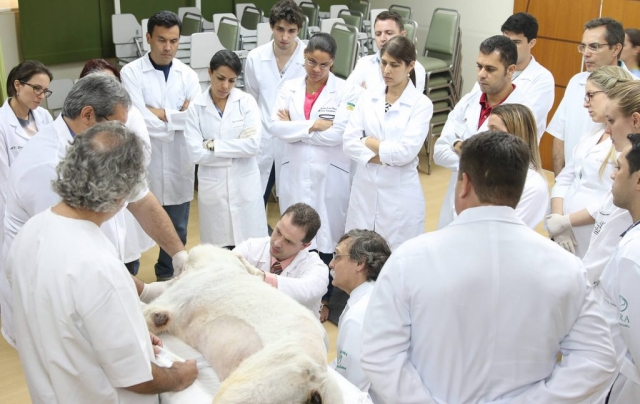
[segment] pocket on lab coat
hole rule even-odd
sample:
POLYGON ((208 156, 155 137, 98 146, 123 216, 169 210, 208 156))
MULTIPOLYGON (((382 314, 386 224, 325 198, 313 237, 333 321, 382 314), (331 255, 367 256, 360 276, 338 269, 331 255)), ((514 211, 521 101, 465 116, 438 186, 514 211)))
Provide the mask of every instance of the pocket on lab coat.
POLYGON ((256 202, 256 200, 262 200, 262 193, 261 191, 262 187, 259 169, 245 174, 233 180, 237 182, 239 198, 237 202, 238 206, 247 206, 256 202))

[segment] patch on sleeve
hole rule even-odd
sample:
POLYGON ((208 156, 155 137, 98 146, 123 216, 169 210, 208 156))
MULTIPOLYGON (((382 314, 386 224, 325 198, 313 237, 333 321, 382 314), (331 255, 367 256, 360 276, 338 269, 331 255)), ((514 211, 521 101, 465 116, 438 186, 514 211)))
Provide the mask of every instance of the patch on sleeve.
POLYGON ((355 106, 355 103, 351 102, 348 102, 346 106, 347 110, 351 111, 354 110, 355 106))

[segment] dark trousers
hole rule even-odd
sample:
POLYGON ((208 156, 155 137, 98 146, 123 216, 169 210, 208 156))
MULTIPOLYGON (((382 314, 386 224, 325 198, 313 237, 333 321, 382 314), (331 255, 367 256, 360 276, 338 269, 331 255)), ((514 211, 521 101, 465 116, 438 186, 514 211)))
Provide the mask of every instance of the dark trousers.
POLYGON ((265 192, 263 197, 264 199, 264 203, 265 207, 267 206, 270 194, 273 187, 275 183, 275 164, 272 164, 272 165, 265 192))
MULTIPOLYGON (((190 209, 190 202, 186 202, 178 205, 170 205, 162 206, 167 213, 176 231, 176 232, 183 244, 186 244, 187 236, 187 228, 190 209)), ((172 257, 161 248, 160 249, 158 260, 155 266, 155 271, 157 278, 164 279, 171 278, 174 272, 172 264, 172 257)))
POLYGON ((125 263, 125 265, 129 272, 133 275, 137 275, 139 268, 140 264, 140 260, 138 259, 127 263, 125 263))
MULTIPOLYGON (((327 289, 327 293, 323 296, 321 300, 324 302, 329 302, 332 294, 333 292, 332 277, 329 272, 329 283, 327 289)), ((318 253, 322 261, 328 266, 329 266, 329 264, 333 258, 333 254, 330 254, 319 252, 318 253)))

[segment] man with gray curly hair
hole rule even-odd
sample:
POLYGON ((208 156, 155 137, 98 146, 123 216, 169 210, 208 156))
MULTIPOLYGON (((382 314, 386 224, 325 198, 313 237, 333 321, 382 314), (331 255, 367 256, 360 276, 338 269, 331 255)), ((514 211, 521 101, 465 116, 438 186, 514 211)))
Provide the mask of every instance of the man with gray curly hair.
POLYGON ((156 336, 150 335, 140 309, 136 288, 116 249, 99 228, 119 212, 127 200, 144 188, 145 173, 142 144, 134 133, 118 123, 100 123, 76 137, 56 169, 57 177, 52 183, 52 187, 62 200, 56 205, 37 214, 26 223, 13 242, 6 264, 12 274, 14 318, 18 350, 32 400, 36 402, 84 402, 157 403, 159 392, 182 390, 192 384, 198 373, 195 361, 176 362, 169 368, 161 368, 154 364, 154 345, 163 345, 156 336))
MULTIPOLYGON (((94 73, 82 78, 73 86, 65 100, 61 115, 55 121, 41 129, 37 136, 30 140, 12 165, 8 180, 4 236, 2 251, 2 263, 5 260, 12 242, 18 232, 30 218, 59 202, 60 198, 51 188, 51 180, 56 178, 55 168, 59 161, 65 156, 69 143, 88 129, 101 122, 114 121, 126 123, 131 100, 126 90, 114 77, 99 73, 94 73)), ((134 195, 122 201, 135 217, 149 236, 176 259, 176 267, 181 269, 187 256, 184 246, 174 229, 170 219, 155 197, 145 185, 134 195)), ((2 267, 0 271, 0 313, 2 317, 2 333, 9 344, 15 347, 15 342, 13 329, 11 287, 9 269, 2 267)), ((102 229, 106 236, 113 243, 120 258, 124 260, 124 239, 126 235, 126 225, 124 212, 119 212, 112 219, 105 222, 102 229)), ((137 281, 138 292, 143 293, 144 283, 137 281)), ((141 157, 140 164, 145 160, 141 157)))
POLYGON ((360 365, 360 355, 362 328, 365 313, 377 278, 383 266, 391 254, 390 248, 386 240, 375 231, 358 229, 353 229, 341 237, 329 265, 332 271, 333 285, 343 290, 350 296, 339 320, 337 346, 337 357, 331 365, 334 369, 362 391, 368 391, 370 383, 360 365))

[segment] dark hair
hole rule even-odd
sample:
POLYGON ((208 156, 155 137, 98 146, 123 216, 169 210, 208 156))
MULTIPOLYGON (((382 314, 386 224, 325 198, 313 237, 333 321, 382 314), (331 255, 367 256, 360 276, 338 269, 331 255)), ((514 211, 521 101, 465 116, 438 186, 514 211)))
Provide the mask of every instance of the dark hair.
POLYGON ((634 133, 627 136, 631 143, 631 149, 627 155, 626 154, 626 159, 629 165, 629 176, 636 172, 640 169, 640 133, 634 133))
POLYGON ((537 38, 538 30, 538 21, 533 15, 523 12, 515 13, 507 19, 501 27, 501 32, 512 32, 516 34, 522 34, 526 37, 528 42, 537 38))
POLYGON ((349 247, 349 255, 351 259, 359 263, 364 263, 367 270, 367 281, 376 281, 383 266, 391 254, 391 250, 386 240, 380 235, 374 231, 361 229, 354 229, 346 233, 339 239, 339 243, 346 240, 349 247))
POLYGON ((529 146, 520 138, 501 131, 487 131, 476 135, 463 142, 460 157, 458 180, 462 180, 462 173, 466 173, 480 202, 504 206, 509 206, 515 209, 523 192, 530 160, 529 146))
POLYGON ((304 21, 304 15, 300 7, 292 0, 279 0, 271 9, 269 19, 270 27, 273 28, 277 22, 283 20, 290 24, 296 24, 299 30, 302 28, 304 21))
POLYGON ((485 55, 489 55, 494 52, 499 52, 501 62, 506 69, 511 65, 517 65, 517 47, 513 41, 503 35, 495 35, 484 40, 480 45, 479 50, 485 55))
MULTIPOLYGON (((416 52, 415 47, 412 41, 402 35, 398 35, 387 41, 382 47, 380 51, 380 57, 386 54, 408 66, 412 62, 416 62, 416 52)), ((416 81, 415 68, 410 71, 410 78, 415 87, 416 81)))
POLYGON ((233 70, 238 76, 242 74, 242 63, 240 59, 236 53, 230 50, 220 50, 214 54, 210 61, 209 69, 212 72, 222 66, 226 66, 233 70))
POLYGON ((105 71, 107 70, 113 73, 114 76, 121 82, 120 72, 113 64, 106 60, 101 58, 88 60, 84 66, 79 78, 82 78, 91 73, 105 71))
POLYGON ((303 203, 296 203, 287 208, 281 217, 283 217, 289 213, 291 216, 291 221, 294 226, 301 227, 306 230, 306 234, 302 241, 304 243, 310 242, 316 235, 321 225, 321 221, 317 211, 307 204, 303 203))
MULTIPOLYGON (((631 43, 634 47, 639 46, 640 46, 640 30, 634 28, 630 28, 625 30, 625 34, 628 36, 631 43)), ((640 66, 640 52, 637 56, 636 64, 637 62, 640 66)))
POLYGON ((177 25, 179 29, 179 32, 181 32, 182 24, 177 14, 173 12, 166 10, 158 12, 149 18, 147 25, 147 33, 151 36, 153 35, 153 31, 156 26, 160 26, 166 28, 171 28, 177 25))
POLYGON ((38 61, 34 60, 26 60, 13 68, 9 73, 7 79, 7 92, 9 97, 16 97, 16 90, 14 85, 14 81, 25 82, 29 81, 35 74, 46 74, 50 80, 53 80, 53 76, 49 69, 45 65, 38 61))
POLYGON ((400 32, 404 31, 404 24, 402 16, 396 12, 386 10, 381 12, 376 16, 374 23, 374 29, 375 27, 375 23, 379 22, 377 21, 382 21, 391 20, 395 21, 398 27, 400 32))
POLYGON ((314 52, 315 51, 320 51, 330 54, 331 59, 335 59, 336 52, 337 48, 337 44, 335 40, 332 36, 327 33, 320 32, 313 35, 310 39, 306 47, 304 52, 305 54, 314 52))
POLYGON ((607 17, 591 19, 590 21, 586 22, 584 26, 585 30, 592 29, 602 26, 606 27, 605 39, 610 48, 618 44, 624 45, 625 33, 623 27, 621 23, 611 18, 607 17))

